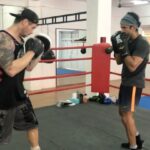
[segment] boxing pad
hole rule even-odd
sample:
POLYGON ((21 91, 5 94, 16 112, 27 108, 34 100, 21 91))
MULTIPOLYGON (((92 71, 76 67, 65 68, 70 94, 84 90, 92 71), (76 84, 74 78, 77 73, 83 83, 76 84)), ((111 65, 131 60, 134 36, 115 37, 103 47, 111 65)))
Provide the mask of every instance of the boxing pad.
POLYGON ((81 54, 86 54, 86 48, 82 48, 81 50, 81 54))
POLYGON ((35 37, 42 41, 44 45, 44 52, 45 52, 51 48, 51 39, 48 35, 41 33, 36 35, 35 36, 35 37))
POLYGON ((128 44, 129 36, 124 32, 119 31, 117 32, 111 36, 111 40, 113 49, 116 54, 118 53, 119 54, 124 57, 128 55, 128 50, 129 52, 128 48, 128 44))
POLYGON ((111 47, 105 49, 106 54, 111 54, 111 53, 113 50, 113 48, 111 47))
POLYGON ((48 50, 46 51, 45 51, 41 57, 41 60, 52 60, 47 62, 45 63, 53 63, 53 59, 56 59, 55 55, 52 50, 48 50))
POLYGON ((119 37, 117 36, 121 34, 121 31, 118 31, 114 33, 111 37, 111 39, 112 47, 115 53, 119 53, 118 49, 118 45, 117 47, 119 41, 117 37, 119 37))

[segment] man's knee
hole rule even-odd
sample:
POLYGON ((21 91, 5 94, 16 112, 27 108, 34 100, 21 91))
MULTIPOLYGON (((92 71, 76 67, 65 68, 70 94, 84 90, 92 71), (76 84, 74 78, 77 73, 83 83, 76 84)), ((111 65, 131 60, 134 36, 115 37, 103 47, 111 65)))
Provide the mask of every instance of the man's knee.
POLYGON ((130 110, 126 111, 123 111, 119 109, 119 114, 122 120, 122 121, 126 123, 132 116, 132 112, 130 110))

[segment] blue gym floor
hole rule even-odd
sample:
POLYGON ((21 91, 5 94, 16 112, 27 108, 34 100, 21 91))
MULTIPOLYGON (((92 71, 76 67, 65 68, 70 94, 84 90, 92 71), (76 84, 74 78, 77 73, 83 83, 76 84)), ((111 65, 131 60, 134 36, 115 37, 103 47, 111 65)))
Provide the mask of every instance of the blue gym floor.
POLYGON ((56 73, 57 75, 70 74, 80 73, 84 71, 82 71, 73 70, 61 68, 57 68, 56 73))
POLYGON ((150 110, 150 96, 143 96, 140 101, 139 106, 140 107, 145 109, 150 110))

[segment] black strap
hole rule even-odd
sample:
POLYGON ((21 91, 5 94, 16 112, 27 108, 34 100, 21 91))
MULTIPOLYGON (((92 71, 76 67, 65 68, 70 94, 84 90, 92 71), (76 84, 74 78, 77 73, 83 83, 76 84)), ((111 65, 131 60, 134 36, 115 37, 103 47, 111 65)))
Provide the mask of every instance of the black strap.
MULTIPOLYGON (((4 32, 10 36, 16 44, 22 44, 18 42, 10 33, 5 30, 0 30, 0 32, 4 32)), ((24 39, 22 37, 21 39, 22 43, 24 43, 24 39)))

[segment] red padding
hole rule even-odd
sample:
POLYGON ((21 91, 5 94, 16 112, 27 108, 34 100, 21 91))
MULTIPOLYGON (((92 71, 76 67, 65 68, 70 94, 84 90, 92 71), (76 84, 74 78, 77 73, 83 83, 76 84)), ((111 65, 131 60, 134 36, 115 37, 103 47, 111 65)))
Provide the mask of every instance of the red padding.
POLYGON ((106 54, 105 51, 106 48, 110 47, 110 45, 106 43, 100 43, 102 44, 97 44, 93 45, 92 56, 92 80, 91 78, 92 82, 91 91, 94 92, 105 93, 109 93, 109 87, 110 71, 110 54, 106 54))

